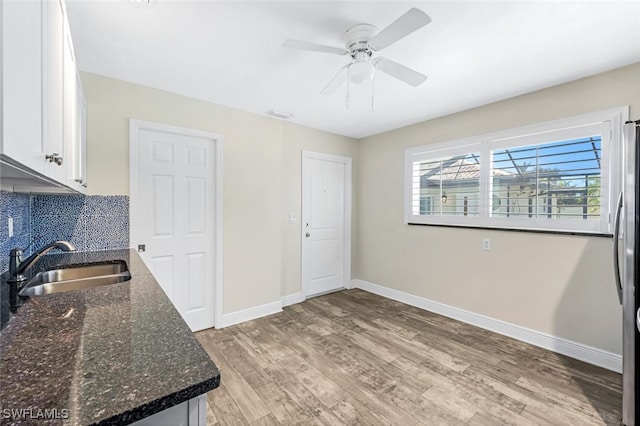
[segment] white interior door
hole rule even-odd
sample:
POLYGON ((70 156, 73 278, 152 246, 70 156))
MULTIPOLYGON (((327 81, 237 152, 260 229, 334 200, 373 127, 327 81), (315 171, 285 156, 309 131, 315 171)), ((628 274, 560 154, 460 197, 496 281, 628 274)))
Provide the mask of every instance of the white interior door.
POLYGON ((302 291, 305 297, 317 295, 347 287, 350 281, 350 232, 351 210, 351 158, 308 152, 304 151, 303 155, 302 234, 302 291))
POLYGON ((214 327, 215 246, 215 215, 215 173, 216 139, 161 125, 138 125, 132 121, 131 163, 132 192, 131 190, 132 243, 165 292, 193 331, 214 327))

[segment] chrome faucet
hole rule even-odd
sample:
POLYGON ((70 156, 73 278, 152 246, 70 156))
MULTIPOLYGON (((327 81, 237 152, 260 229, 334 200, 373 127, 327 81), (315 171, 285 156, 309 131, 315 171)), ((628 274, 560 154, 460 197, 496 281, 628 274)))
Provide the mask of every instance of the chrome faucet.
POLYGON ((23 274, 36 263, 35 262, 51 250, 57 248, 63 251, 75 251, 76 249, 74 245, 66 241, 56 241, 43 247, 35 252, 30 256, 23 260, 23 249, 15 248, 10 251, 9 268, 9 277, 7 281, 9 283, 18 283, 26 280, 26 278, 23 274))

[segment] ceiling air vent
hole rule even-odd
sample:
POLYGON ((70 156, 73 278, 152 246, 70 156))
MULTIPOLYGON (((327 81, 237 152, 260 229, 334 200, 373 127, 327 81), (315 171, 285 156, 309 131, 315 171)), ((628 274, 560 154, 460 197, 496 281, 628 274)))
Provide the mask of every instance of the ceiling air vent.
POLYGON ((136 7, 143 8, 152 8, 156 6, 157 4, 157 0, 129 0, 129 4, 136 7))
POLYGON ((292 117, 292 114, 284 112, 278 111, 272 109, 267 112, 267 115, 277 118, 282 119, 288 119, 292 117))

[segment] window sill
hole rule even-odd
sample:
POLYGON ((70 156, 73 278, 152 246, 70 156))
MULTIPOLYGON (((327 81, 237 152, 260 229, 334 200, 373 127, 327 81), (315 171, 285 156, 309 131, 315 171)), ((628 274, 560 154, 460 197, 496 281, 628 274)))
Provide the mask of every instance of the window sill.
POLYGON ((613 234, 608 234, 589 232, 566 231, 558 230, 531 229, 519 228, 490 227, 486 226, 472 226, 444 224, 436 224, 414 223, 411 222, 406 225, 415 226, 442 227, 449 228, 475 229, 497 231, 516 232, 541 234, 562 235, 608 238, 612 238, 613 234))

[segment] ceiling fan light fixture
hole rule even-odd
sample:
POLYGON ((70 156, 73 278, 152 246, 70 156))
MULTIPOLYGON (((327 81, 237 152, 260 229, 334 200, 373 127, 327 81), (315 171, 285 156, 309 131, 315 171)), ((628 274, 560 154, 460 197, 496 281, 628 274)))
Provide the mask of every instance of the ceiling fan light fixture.
POLYGON ((351 82, 355 84, 364 84, 370 82, 373 78, 374 73, 375 69, 373 65, 370 61, 353 62, 349 68, 349 77, 351 82))
POLYGON ((423 83, 427 77, 415 70, 380 56, 374 58, 374 54, 402 39, 428 24, 431 20, 427 14, 416 8, 412 8, 381 30, 373 25, 364 23, 355 25, 349 28, 344 34, 345 47, 341 48, 291 39, 285 40, 282 47, 340 55, 350 55, 352 60, 345 64, 321 91, 322 96, 334 93, 346 80, 347 84, 346 104, 348 109, 350 96, 349 83, 361 85, 372 81, 372 111, 374 106, 373 94, 375 90, 375 84, 374 77, 377 69, 382 72, 411 86, 416 87, 423 83), (345 79, 345 70, 347 75, 345 79))

